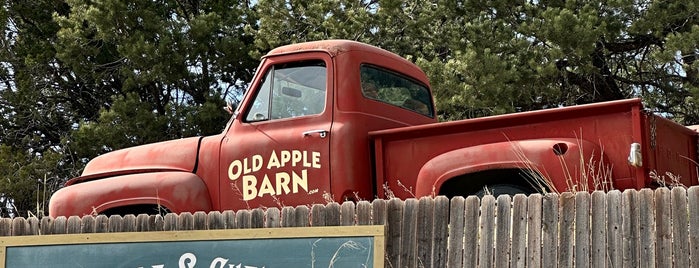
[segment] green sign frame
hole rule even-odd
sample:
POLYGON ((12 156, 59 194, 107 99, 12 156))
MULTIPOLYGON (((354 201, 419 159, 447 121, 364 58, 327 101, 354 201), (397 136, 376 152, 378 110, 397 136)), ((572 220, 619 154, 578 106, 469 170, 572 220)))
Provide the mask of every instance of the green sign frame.
POLYGON ((385 237, 385 227, 381 225, 363 226, 304 227, 280 228, 145 232, 77 234, 0 237, 0 267, 100 267, 157 268, 183 267, 188 268, 206 267, 237 268, 312 267, 316 268, 335 267, 384 267, 385 237))

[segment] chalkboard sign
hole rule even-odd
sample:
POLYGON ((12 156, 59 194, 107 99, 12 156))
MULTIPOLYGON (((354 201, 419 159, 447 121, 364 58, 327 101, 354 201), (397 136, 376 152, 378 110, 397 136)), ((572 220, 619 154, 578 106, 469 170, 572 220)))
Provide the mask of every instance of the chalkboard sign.
POLYGON ((332 267, 336 268, 351 267, 384 267, 384 226, 339 226, 337 227, 318 227, 185 231, 127 233, 50 235, 36 236, 0 237, 0 267, 113 267, 136 268, 162 268, 179 267, 190 268, 201 267, 232 268, 314 267, 319 268, 332 267))

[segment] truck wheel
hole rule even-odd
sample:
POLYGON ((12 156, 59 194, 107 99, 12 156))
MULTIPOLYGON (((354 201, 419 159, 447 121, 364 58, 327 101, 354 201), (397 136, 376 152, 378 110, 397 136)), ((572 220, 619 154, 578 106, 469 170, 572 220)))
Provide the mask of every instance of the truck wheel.
POLYGON ((533 193, 532 189, 524 186, 513 184, 494 184, 492 185, 487 185, 477 192, 476 191, 476 195, 481 198, 486 195, 494 195, 492 196, 497 197, 500 195, 506 194, 512 196, 519 194, 523 194, 528 195, 533 193))

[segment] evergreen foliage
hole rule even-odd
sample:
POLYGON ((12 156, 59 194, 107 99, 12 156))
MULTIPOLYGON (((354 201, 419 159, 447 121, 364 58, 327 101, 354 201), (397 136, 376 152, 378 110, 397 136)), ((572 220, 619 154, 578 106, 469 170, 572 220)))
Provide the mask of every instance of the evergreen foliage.
POLYGON ((390 50, 420 65, 430 77, 440 119, 452 120, 641 96, 649 109, 686 125, 699 123, 699 4, 689 0, 667 1, 616 0, 612 1, 504 1, 331 0, 187 1, 178 0, 132 1, 106 0, 4 0, 0 5, 0 181, 1 216, 25 216, 30 212, 43 215, 48 196, 69 178, 77 176, 86 162, 98 154, 134 145, 175 138, 219 133, 229 117, 222 109, 226 102, 239 99, 254 71, 259 57, 276 46, 297 42, 335 38, 357 40, 390 50))

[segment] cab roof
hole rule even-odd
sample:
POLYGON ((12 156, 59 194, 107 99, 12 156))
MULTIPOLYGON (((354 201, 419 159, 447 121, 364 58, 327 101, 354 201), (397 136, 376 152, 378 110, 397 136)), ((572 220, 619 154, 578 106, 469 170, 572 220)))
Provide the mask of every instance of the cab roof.
POLYGON ((399 61, 419 69, 415 64, 396 54, 374 46, 356 41, 336 39, 337 40, 329 40, 315 41, 293 44, 283 46, 273 49, 262 58, 277 55, 311 51, 321 51, 329 54, 334 57, 340 54, 352 51, 359 51, 373 53, 399 61))

